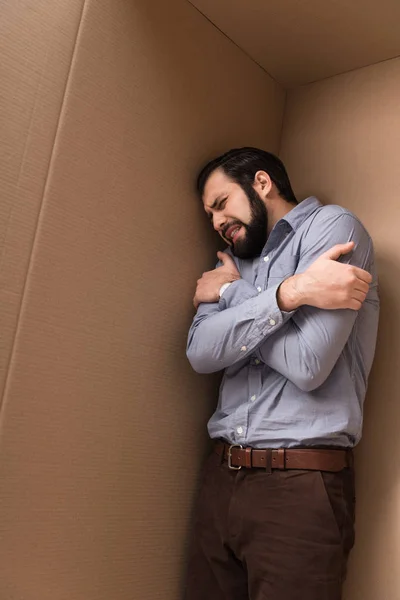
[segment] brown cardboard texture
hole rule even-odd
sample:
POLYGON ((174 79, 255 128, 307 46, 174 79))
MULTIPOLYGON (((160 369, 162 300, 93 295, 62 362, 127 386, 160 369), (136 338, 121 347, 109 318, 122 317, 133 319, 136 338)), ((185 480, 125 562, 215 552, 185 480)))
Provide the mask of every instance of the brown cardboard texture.
MULTIPOLYGON (((368 2, 365 11, 341 2, 364 26, 354 61, 328 36, 326 54, 313 55, 311 47, 288 35, 278 49, 261 48, 263 59, 248 44, 255 32, 243 16, 237 38, 218 20, 221 13, 232 28, 240 4, 198 2, 126 0, 4 0, 0 5, 0 126, 1 134, 0 273, 0 383, 2 391, 0 422, 0 600, 175 600, 182 597, 190 523, 202 459, 207 449, 206 422, 215 405, 219 378, 194 375, 185 357, 186 334, 193 315, 192 299, 197 277, 215 264, 217 243, 194 189, 195 174, 206 160, 231 147, 253 144, 283 155, 300 196, 315 192, 326 202, 337 202, 358 212, 376 241, 383 289, 384 316, 376 365, 371 382, 364 442, 358 452, 360 468, 359 540, 351 566, 346 600, 397 600, 400 581, 394 568, 400 557, 396 528, 399 488, 392 484, 398 472, 395 424, 399 419, 395 362, 400 352, 396 342, 397 280, 393 275, 398 264, 396 153, 400 135, 397 102, 400 80, 398 59, 287 92, 280 86, 308 81, 393 56, 397 47, 393 39, 395 4, 391 4, 391 26, 381 15, 386 34, 371 52, 369 20, 378 14, 368 2), (383 466, 374 451, 378 444, 392 459, 383 466), (376 478, 376 494, 370 494, 371 460, 376 478), (371 526, 371 513, 386 515, 371 526)), ((271 15, 275 31, 305 19, 299 3, 289 2, 286 10, 260 8, 258 28, 271 15)), ((330 22, 330 8, 308 2, 307 26, 318 31, 321 10, 330 22)))
POLYGON ((400 37, 398 33, 398 24, 400 20, 400 3, 396 0, 382 0, 378 2, 371 0, 337 0, 328 3, 317 0, 282 0, 278 2, 229 0, 189 0, 225 34, 268 72, 275 79, 285 87, 295 87, 396 57, 400 55, 400 37))
POLYGON ((89 600, 179 598, 192 502, 206 436, 205 423, 215 401, 215 380, 194 375, 185 358, 185 338, 193 311, 191 300, 197 275, 215 262, 216 245, 192 185, 197 166, 215 151, 247 141, 257 146, 266 142, 277 152, 283 112, 284 93, 269 77, 187 3, 150 4, 110 0, 54 3, 38 1, 1 4, 3 73, 2 129, 6 135, 0 168, 3 187, 1 230, 2 332, 1 365, 3 394, 0 447, 0 598, 89 600))

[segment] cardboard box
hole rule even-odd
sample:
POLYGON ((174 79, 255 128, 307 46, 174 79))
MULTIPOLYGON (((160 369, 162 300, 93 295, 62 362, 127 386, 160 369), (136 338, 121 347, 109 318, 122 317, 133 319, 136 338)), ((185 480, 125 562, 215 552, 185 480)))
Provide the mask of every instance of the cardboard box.
POLYGON ((378 252, 383 302, 380 339, 367 405, 364 441, 358 450, 359 478, 358 540, 350 571, 346 600, 399 600, 400 580, 395 569, 400 557, 398 538, 398 450, 398 357, 399 237, 397 233, 400 66, 399 58, 341 75, 337 74, 400 55, 399 3, 303 2, 265 2, 160 0, 3 0, 0 6, 0 178, 2 193, 0 208, 0 384, 2 389, 0 443, 0 600, 173 600, 181 598, 189 525, 200 465, 207 447, 205 423, 215 404, 218 379, 195 375, 185 359, 186 333, 193 314, 191 302, 198 274, 212 266, 217 243, 194 192, 195 173, 207 159, 231 147, 253 144, 282 155, 300 198, 312 194, 354 210, 369 228, 378 252))

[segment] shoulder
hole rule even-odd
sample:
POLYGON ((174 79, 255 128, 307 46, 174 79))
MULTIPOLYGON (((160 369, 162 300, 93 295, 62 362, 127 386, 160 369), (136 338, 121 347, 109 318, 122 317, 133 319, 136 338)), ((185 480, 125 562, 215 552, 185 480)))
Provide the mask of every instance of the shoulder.
POLYGON ((349 210, 337 205, 323 205, 312 214, 303 224, 304 229, 302 235, 306 236, 309 234, 320 236, 334 230, 338 233, 347 234, 352 237, 356 237, 367 241, 371 239, 369 234, 365 227, 357 216, 349 210))

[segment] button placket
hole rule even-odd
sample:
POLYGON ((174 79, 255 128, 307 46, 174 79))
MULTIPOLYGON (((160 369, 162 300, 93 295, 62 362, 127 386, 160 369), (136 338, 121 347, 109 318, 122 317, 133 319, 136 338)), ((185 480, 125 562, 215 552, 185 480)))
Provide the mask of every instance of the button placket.
MULTIPOLYGON (((262 388, 262 383, 261 372, 259 368, 253 368, 249 374, 249 389, 248 404, 251 412, 251 406, 258 398, 261 392, 262 388)), ((258 359, 254 360, 254 364, 255 363, 258 359)))
POLYGON ((242 403, 235 411, 233 420, 232 424, 234 437, 234 441, 240 444, 244 444, 246 439, 248 425, 249 409, 248 404, 242 403))
POLYGON ((255 282, 256 288, 258 293, 261 293, 266 287, 265 285, 268 280, 270 264, 271 256, 271 252, 265 256, 260 258, 258 270, 258 274, 255 282))

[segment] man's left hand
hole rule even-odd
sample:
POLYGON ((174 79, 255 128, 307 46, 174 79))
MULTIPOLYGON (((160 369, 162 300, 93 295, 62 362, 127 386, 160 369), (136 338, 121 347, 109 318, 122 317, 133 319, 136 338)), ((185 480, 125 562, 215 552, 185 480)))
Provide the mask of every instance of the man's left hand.
POLYGON ((217 252, 218 259, 224 264, 211 271, 205 272, 197 282, 196 292, 193 301, 193 303, 197 311, 199 303, 210 303, 219 301, 219 291, 223 284, 232 282, 241 278, 238 270, 232 258, 224 252, 217 252))

